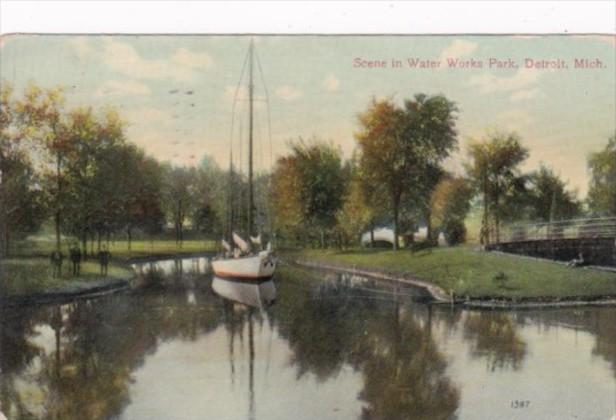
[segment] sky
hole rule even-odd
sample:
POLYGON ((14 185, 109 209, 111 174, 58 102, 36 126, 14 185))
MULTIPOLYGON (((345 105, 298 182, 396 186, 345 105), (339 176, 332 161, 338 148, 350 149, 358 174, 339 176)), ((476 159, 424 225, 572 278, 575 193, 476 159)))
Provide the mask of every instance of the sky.
MULTIPOLYGON (((448 169, 461 174, 469 140, 482 138, 489 130, 516 131, 531 154, 523 169, 532 172, 542 163, 552 168, 583 198, 588 188, 587 156, 603 148, 616 129, 616 37, 595 35, 498 36, 254 36, 258 62, 255 66, 255 167, 266 171, 277 156, 287 153, 289 140, 316 137, 337 145, 348 158, 356 147, 354 134, 358 129, 357 114, 365 110, 373 97, 402 101, 418 93, 442 94, 457 104, 458 151, 445 163, 448 169), (527 62, 563 60, 565 68, 526 67, 527 62), (424 68, 410 67, 407 59, 440 61, 440 67, 424 68), (451 68, 447 61, 456 59, 483 65, 479 68, 451 68), (600 67, 575 68, 575 59, 600 60, 600 67), (360 62, 386 62, 385 67, 360 66, 360 62), (392 59, 401 62, 401 67, 392 68, 392 59), (509 58, 515 67, 506 67, 509 58)), ((116 107, 128 124, 127 137, 154 157, 177 164, 197 164, 205 154, 212 157, 223 167, 227 167, 232 143, 235 162, 245 162, 246 154, 238 139, 247 132, 246 91, 244 83, 235 96, 250 41, 249 36, 195 36, 9 35, 0 39, 0 79, 13 83, 18 96, 30 80, 44 87, 65 86, 68 107, 89 106, 98 111, 108 105, 116 107)))

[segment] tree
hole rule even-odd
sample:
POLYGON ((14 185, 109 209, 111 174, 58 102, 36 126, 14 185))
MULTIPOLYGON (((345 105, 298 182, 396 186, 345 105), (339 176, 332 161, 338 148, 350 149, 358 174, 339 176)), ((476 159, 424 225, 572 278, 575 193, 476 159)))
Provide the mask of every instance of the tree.
POLYGON ((205 155, 197 169, 196 178, 196 201, 192 217, 195 228, 206 234, 219 236, 223 234, 223 228, 224 222, 228 222, 228 196, 229 174, 222 171, 212 157, 205 155))
POLYGON ((520 197, 520 192, 524 190, 525 179, 520 172, 519 166, 528 156, 528 150, 521 145, 518 135, 514 133, 492 132, 485 139, 472 141, 468 147, 469 162, 465 165, 467 173, 477 191, 482 195, 483 209, 480 237, 481 244, 489 245, 493 232, 497 244, 500 240, 500 224, 502 220, 511 214, 516 200, 520 197), (494 230, 490 226, 492 221, 494 225, 494 230))
POLYGON ((591 154, 588 160, 588 165, 591 175, 590 186, 588 194, 588 202, 590 210, 597 215, 616 216, 616 133, 609 140, 607 145, 602 151, 596 152, 591 154))
POLYGON ((303 210, 300 193, 301 183, 301 176, 298 163, 298 157, 293 154, 289 154, 278 159, 275 165, 272 175, 272 197, 274 224, 276 230, 284 237, 294 237, 297 239, 301 236, 304 225, 303 210))
POLYGON ((38 185, 38 179, 33 169, 32 164, 24 148, 24 139, 18 123, 14 102, 12 98, 12 87, 4 81, 0 89, 0 258, 5 256, 9 253, 11 240, 14 234, 32 232, 39 227, 45 216, 42 193, 38 185))
POLYGON ((133 230, 139 228, 151 234, 160 231, 164 221, 164 214, 162 210, 162 169, 156 160, 146 156, 144 152, 133 145, 124 144, 116 147, 118 158, 114 160, 117 166, 117 172, 120 176, 120 182, 115 183, 119 193, 118 202, 121 212, 115 222, 126 232, 129 252, 131 249, 133 230))
POLYGON ((307 142, 300 138, 297 142, 291 144, 291 154, 278 160, 273 177, 273 193, 277 224, 296 228, 300 226, 310 229, 316 229, 320 234, 321 247, 325 247, 325 232, 336 225, 336 214, 342 205, 348 171, 343 164, 340 150, 316 139, 307 142))
POLYGON ((470 209, 470 200, 472 196, 472 189, 467 180, 461 178, 448 176, 443 178, 435 188, 430 197, 431 219, 431 225, 438 231, 443 232, 449 244, 453 245, 458 243, 463 242, 466 230, 464 225, 464 221, 470 209))
POLYGON ((189 217, 192 212, 194 204, 195 180, 195 170, 183 167, 167 167, 164 173, 163 184, 163 201, 169 218, 173 221, 176 239, 176 243, 181 247, 183 242, 184 230, 184 226, 189 217))
POLYGON ((67 131, 64 119, 64 97, 61 88, 43 90, 34 84, 30 84, 27 89, 22 100, 17 102, 15 107, 21 123, 24 124, 24 131, 26 135, 36 140, 43 146, 43 150, 47 153, 47 162, 49 166, 46 172, 47 189, 50 194, 50 202, 54 217, 54 221, 56 241, 56 248, 60 250, 60 236, 62 220, 67 198, 65 182, 66 157, 72 146, 71 137, 67 135, 67 131))
POLYGON ((530 214, 531 219, 545 221, 551 221, 569 219, 578 215, 581 211, 581 205, 575 196, 575 192, 567 191, 566 183, 559 178, 552 170, 547 167, 542 165, 539 170, 532 174, 529 178, 531 187, 530 188, 529 200, 530 214))
POLYGON ((357 165, 351 164, 351 171, 350 179, 344 199, 342 207, 338 210, 336 217, 339 228, 345 237, 345 242, 352 238, 361 240, 360 236, 366 229, 371 227, 374 217, 375 209, 367 201, 367 196, 364 190, 357 165))
POLYGON ((406 100, 403 109, 388 99, 384 100, 373 99, 367 110, 359 115, 360 131, 355 135, 361 151, 360 164, 364 172, 370 174, 366 179, 373 183, 373 188, 384 188, 388 197, 394 228, 394 250, 399 248, 399 227, 401 207, 405 199, 409 202, 425 193, 426 186, 434 181, 430 175, 457 145, 455 125, 457 107, 443 96, 430 96, 419 94, 412 100, 406 100))

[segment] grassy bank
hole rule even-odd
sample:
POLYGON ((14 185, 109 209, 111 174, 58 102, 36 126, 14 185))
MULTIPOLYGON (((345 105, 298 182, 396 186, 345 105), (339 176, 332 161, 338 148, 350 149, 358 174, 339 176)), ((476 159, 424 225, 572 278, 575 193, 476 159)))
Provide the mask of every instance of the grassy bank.
MULTIPOLYGON (((61 278, 53 278, 49 256, 55 247, 55 242, 46 238, 35 238, 30 240, 16 243, 10 258, 0 261, 0 296, 26 295, 44 292, 51 289, 69 287, 73 284, 104 279, 100 275, 100 267, 97 260, 91 257, 81 263, 81 274, 77 276, 70 275, 71 264, 68 258, 70 242, 65 240, 62 243, 62 251, 65 256, 61 278)), ((132 241, 130 251, 126 241, 117 241, 109 242, 109 248, 112 258, 109 268, 107 279, 111 281, 132 277, 132 272, 127 263, 130 258, 191 254, 215 250, 215 245, 213 241, 194 240, 184 241, 181 247, 172 240, 132 241)))
POLYGON ((512 298, 563 298, 616 295, 616 274, 588 268, 569 268, 560 264, 501 254, 476 251, 468 247, 454 247, 452 248, 436 248, 413 252, 409 250, 394 251, 388 250, 353 250, 349 251, 329 250, 307 250, 287 254, 291 258, 301 258, 313 261, 346 264, 360 268, 381 270, 411 274, 420 279, 434 283, 447 291, 453 290, 457 296, 512 298))
MULTIPOLYGON (((158 240, 146 240, 132 241, 130 249, 127 241, 123 240, 110 241, 108 248, 114 258, 123 260, 136 257, 182 254, 191 254, 215 250, 216 245, 214 241, 194 240, 183 241, 181 246, 173 240, 158 240)), ((47 256, 55 249, 55 241, 44 239, 36 239, 20 242, 15 244, 12 256, 18 257, 47 256)), ((67 254, 71 242, 63 239, 62 246, 63 253, 67 254)), ((98 246, 94 245, 94 253, 96 254, 98 246)), ((90 244, 88 244, 88 251, 90 254, 90 244)), ((101 243, 107 245, 106 241, 101 243)))
MULTIPOLYGON (((70 275, 71 265, 65 261, 62 268, 62 275, 56 278, 52 276, 52 268, 48 258, 35 258, 13 258, 0 261, 0 295, 6 296, 25 295, 43 292, 53 288, 64 288, 75 282, 86 282, 92 280, 99 280, 103 278, 100 274, 99 264, 95 262, 85 262, 81 264, 81 272, 79 276, 70 275)), ((111 281, 119 279, 129 279, 132 275, 132 270, 125 264, 111 263, 108 268, 108 273, 105 278, 111 281)))

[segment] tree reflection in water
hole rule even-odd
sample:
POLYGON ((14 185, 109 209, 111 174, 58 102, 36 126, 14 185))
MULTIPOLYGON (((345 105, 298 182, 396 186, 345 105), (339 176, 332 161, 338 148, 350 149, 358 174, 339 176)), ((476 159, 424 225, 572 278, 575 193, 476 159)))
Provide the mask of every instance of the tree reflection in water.
MULTIPOLYGON (((16 385, 16 380, 18 376, 22 379, 20 373, 31 366, 35 358, 41 354, 43 350, 29 342, 27 338, 33 335, 36 322, 35 316, 38 311, 33 308, 10 308, 0 305, 0 406, 3 412, 10 418, 35 418, 35 411, 32 405, 18 389, 16 385)), ((36 384, 28 384, 34 386, 36 384)))
MULTIPOLYGON (((459 403, 459 392, 446 375, 447 364, 431 335, 430 313, 423 327, 407 307, 414 304, 406 298, 402 304, 395 290, 386 295, 367 293, 365 287, 350 285, 343 277, 320 285, 315 293, 307 293, 300 287, 283 288, 282 293, 290 294, 281 298, 275 310, 278 315, 280 334, 287 338, 293 351, 293 362, 297 367, 299 377, 311 371, 321 382, 336 375, 345 363, 351 365, 363 375, 364 386, 358 397, 366 404, 362 410, 362 419, 448 419, 454 417, 459 403)), ((285 278, 282 282, 294 282, 291 278, 285 278)), ((308 279, 304 276, 304 286, 308 279)), ((306 271, 305 276, 312 275, 306 271)))
POLYGON ((596 334, 596 344, 592 354, 601 356, 610 363, 615 376, 616 378, 616 311, 601 310, 601 311, 595 312, 596 318, 593 329, 596 334))
POLYGON ((493 312, 469 312, 465 318, 464 323, 464 336, 471 344, 471 355, 475 357, 485 357, 488 369, 492 371, 503 369, 510 367, 516 370, 520 369, 527 352, 525 343, 517 333, 517 328, 508 314, 493 312))
MULTIPOLYGON (((49 419, 100 419, 117 417, 130 402, 129 387, 132 382, 132 372, 142 365, 146 356, 155 352, 159 343, 169 339, 191 340, 214 329, 219 323, 216 310, 206 311, 199 305, 186 305, 186 291, 179 287, 134 294, 130 296, 113 296, 92 300, 84 300, 65 305, 27 308, 3 308, 11 315, 2 316, 0 323, 0 364, 2 368, 0 396, 3 411, 12 419, 44 418, 49 419), (35 326, 42 327, 46 325, 54 332, 53 347, 46 351, 33 345, 31 340, 36 337, 35 326), (41 411, 38 415, 29 410, 20 389, 14 382, 16 375, 21 379, 32 378, 25 393, 29 395, 41 395, 44 401, 37 401, 35 405, 41 411), (41 367, 36 371, 25 373, 37 357, 41 367)), ((204 299, 205 292, 196 295, 204 299)))

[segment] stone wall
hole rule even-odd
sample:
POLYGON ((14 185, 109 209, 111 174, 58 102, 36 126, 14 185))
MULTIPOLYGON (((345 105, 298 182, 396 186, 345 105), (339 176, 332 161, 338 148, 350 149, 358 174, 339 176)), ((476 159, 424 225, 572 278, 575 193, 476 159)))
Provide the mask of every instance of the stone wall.
POLYGON ((616 238, 588 238, 586 239, 565 239, 537 240, 513 242, 489 245, 488 249, 510 253, 550 259, 561 261, 569 261, 577 257, 582 252, 585 262, 592 265, 612 266, 616 267, 616 238))

